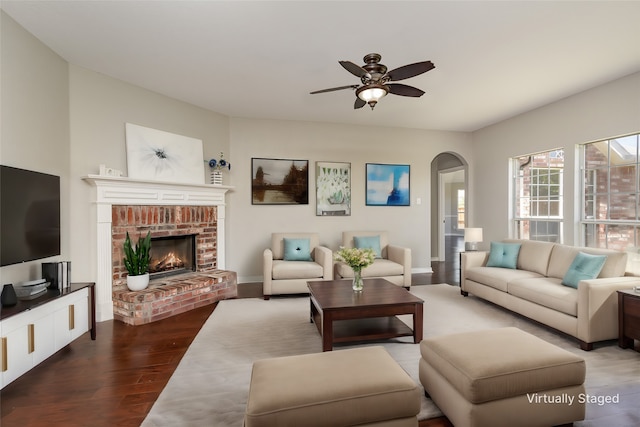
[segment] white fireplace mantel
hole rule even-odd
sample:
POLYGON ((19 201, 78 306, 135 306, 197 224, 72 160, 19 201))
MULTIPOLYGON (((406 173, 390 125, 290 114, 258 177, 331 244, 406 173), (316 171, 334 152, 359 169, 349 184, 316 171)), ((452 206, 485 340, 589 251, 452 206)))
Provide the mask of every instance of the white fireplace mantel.
POLYGON ((225 269, 225 193, 235 187, 219 185, 174 183, 132 179, 125 177, 116 177, 97 175, 89 175, 82 178, 96 189, 93 202, 96 204, 97 264, 96 291, 96 313, 97 321, 113 320, 112 288, 112 250, 111 245, 112 205, 151 205, 174 206, 217 206, 217 265, 219 269, 225 269))

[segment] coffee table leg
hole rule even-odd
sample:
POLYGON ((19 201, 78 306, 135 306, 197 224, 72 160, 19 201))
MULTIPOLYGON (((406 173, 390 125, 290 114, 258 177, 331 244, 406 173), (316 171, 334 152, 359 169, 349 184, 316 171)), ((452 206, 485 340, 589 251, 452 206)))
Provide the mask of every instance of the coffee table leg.
POLYGON ((332 315, 327 313, 328 312, 323 312, 322 319, 322 351, 332 351, 333 337, 333 322, 332 315))
POLYGON ((414 343, 416 344, 420 343, 423 338, 423 304, 416 304, 415 309, 413 316, 414 336, 414 343))

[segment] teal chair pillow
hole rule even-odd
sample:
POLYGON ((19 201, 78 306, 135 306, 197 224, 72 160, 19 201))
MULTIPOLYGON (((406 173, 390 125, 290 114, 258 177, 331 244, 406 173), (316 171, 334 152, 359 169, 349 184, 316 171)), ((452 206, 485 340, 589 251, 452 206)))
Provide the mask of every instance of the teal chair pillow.
POLYGON ((373 249, 375 254, 375 258, 381 258, 380 235, 374 236, 354 236, 354 243, 356 248, 362 249, 369 248, 373 249))
POLYGON ((521 245, 518 243, 507 243, 491 242, 490 247, 490 252, 486 267, 495 267, 515 269, 517 268, 517 259, 521 245))
POLYGON ((289 261, 313 261, 310 251, 310 239, 306 238, 284 238, 284 260, 289 261))
POLYGON ((593 255, 582 252, 579 252, 574 259, 563 279, 562 284, 566 286, 572 287, 577 289, 578 283, 582 280, 588 280, 597 278, 604 265, 607 257, 604 255, 593 255))

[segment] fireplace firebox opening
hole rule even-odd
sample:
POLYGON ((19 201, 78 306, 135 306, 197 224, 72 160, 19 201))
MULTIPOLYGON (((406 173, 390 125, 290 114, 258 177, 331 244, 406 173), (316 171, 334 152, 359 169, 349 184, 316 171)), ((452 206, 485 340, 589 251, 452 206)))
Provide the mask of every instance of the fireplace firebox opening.
POLYGON ((196 253, 195 249, 196 235, 188 235, 152 237, 151 242, 151 258, 149 266, 149 272, 152 279, 188 272, 196 271, 196 253))

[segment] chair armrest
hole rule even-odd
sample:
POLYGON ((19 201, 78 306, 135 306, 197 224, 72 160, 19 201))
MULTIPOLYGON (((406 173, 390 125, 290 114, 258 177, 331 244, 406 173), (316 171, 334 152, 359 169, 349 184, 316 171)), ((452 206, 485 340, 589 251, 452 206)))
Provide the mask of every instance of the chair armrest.
POLYGON ((411 272, 412 266, 411 249, 392 245, 387 245, 387 258, 391 261, 395 262, 403 266, 403 287, 411 287, 411 272))
POLYGON ((333 256, 332 252, 329 248, 322 246, 316 246, 314 250, 314 261, 322 266, 323 270, 323 279, 328 280, 333 280, 333 256))
POLYGON ((272 249, 268 248, 263 251, 263 295, 271 295, 272 293, 271 284, 272 286, 272 278, 273 258, 273 254, 272 249))
POLYGON ((634 276, 623 276, 625 277, 606 278, 583 280, 578 283, 578 327, 577 334, 579 339, 587 343, 617 338, 618 334, 618 301, 617 290, 630 289, 634 286, 640 286, 640 277, 634 276))

